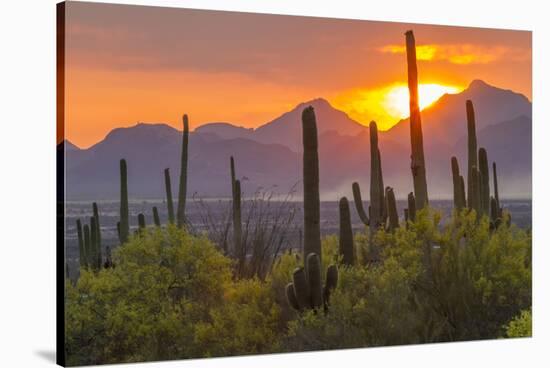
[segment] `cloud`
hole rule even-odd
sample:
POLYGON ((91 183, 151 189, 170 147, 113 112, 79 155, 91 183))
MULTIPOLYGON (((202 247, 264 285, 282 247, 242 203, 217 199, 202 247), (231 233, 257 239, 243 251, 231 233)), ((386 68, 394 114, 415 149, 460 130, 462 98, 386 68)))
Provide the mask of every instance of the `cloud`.
MULTIPOLYGON (((417 60, 434 61, 446 61, 455 64, 489 64, 504 59, 515 61, 525 60, 529 55, 523 49, 500 46, 491 46, 468 44, 426 44, 426 45, 416 45, 417 60)), ((404 45, 387 45, 378 49, 381 53, 404 54, 406 50, 404 45)))

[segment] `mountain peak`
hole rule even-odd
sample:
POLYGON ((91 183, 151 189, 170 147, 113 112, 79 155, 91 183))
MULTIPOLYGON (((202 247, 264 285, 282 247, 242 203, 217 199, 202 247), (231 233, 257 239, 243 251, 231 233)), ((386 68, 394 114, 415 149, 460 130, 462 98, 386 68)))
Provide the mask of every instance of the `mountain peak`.
POLYGON ((474 89, 481 88, 494 87, 489 85, 489 84, 484 81, 480 79, 475 79, 471 81, 467 89, 474 89))

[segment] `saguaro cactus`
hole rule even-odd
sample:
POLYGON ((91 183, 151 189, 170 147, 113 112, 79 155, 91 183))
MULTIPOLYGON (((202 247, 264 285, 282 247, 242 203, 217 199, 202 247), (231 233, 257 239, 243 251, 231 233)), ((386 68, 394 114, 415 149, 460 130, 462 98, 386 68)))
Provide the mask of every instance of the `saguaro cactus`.
POLYGON ((425 162, 424 157, 422 128, 421 117, 419 105, 418 90, 418 79, 415 40, 413 32, 410 30, 405 33, 406 39, 407 64, 408 68, 408 80, 410 115, 411 160, 411 168, 413 179, 417 208, 422 209, 428 204, 428 197, 425 162))
POLYGON ((318 144, 316 120, 313 107, 309 106, 303 110, 302 115, 303 160, 303 191, 304 213, 304 260, 308 254, 313 253, 321 255, 320 220, 319 170, 318 144))
POLYGON ((174 224, 175 220, 174 209, 173 199, 172 197, 171 180, 170 175, 169 168, 164 169, 165 183, 165 187, 167 202, 168 219, 169 223, 174 224))
POLYGON ((454 205, 455 209, 460 210, 466 206, 465 201, 463 193, 463 179, 460 175, 458 162, 457 158, 453 156, 451 160, 452 175, 453 183, 453 195, 454 205))
POLYGON ((407 199, 408 201, 408 216, 410 221, 414 222, 416 218, 416 202, 415 197, 413 192, 410 192, 408 195, 407 199))
POLYGON ((85 266, 87 267, 91 266, 90 262, 91 244, 90 233, 90 229, 88 224, 83 225, 84 243, 85 266))
POLYGON ((362 200, 361 191, 359 184, 355 181, 352 185, 352 189, 355 206, 360 219, 363 223, 364 225, 368 226, 369 224, 369 219, 364 209, 362 200))
POLYGON ((471 209, 475 210, 478 216, 482 215, 481 214, 480 186, 479 171, 475 165, 471 170, 469 177, 471 180, 471 209))
POLYGON ((355 251, 352 227, 351 222, 350 214, 349 203, 346 197, 342 197, 339 202, 339 215, 340 223, 339 246, 339 251, 342 258, 343 263, 347 265, 355 265, 355 251))
POLYGON ((145 229, 146 227, 145 218, 144 214, 140 213, 138 215, 138 222, 139 230, 141 231, 145 229))
POLYGON ((235 180, 234 186, 233 201, 232 206, 233 204, 233 236, 234 250, 239 262, 239 273, 243 271, 246 254, 245 255, 244 245, 242 241, 242 227, 241 204, 241 185, 240 180, 235 180))
POLYGON ((393 231, 399 227, 399 219, 397 211, 396 201, 394 192, 392 187, 386 187, 386 199, 388 215, 388 225, 386 230, 393 231))
POLYGON ((479 169, 480 191, 480 206, 482 214, 489 216, 490 212, 490 201, 489 172, 487 154, 485 148, 479 148, 479 169))
POLYGON ((158 227, 160 227, 161 226, 160 219, 157 207, 155 205, 152 209, 153 213, 154 224, 158 227))
POLYGON ((100 223, 98 206, 96 202, 94 202, 93 205, 93 216, 95 220, 96 238, 96 246, 97 258, 99 259, 98 268, 101 267, 102 254, 101 237, 101 230, 100 223))
POLYGON ((125 159, 120 159, 120 186, 121 184, 120 191, 120 239, 121 243, 125 243, 128 239, 129 231, 129 210, 128 199, 127 176, 127 167, 125 159))
POLYGON ((235 186, 236 178, 235 165, 233 156, 230 156, 230 170, 231 180, 232 192, 232 196, 236 195, 235 194, 235 186))
POLYGON ((337 286, 338 278, 338 271, 335 265, 328 266, 326 277, 325 286, 323 287, 322 282, 321 263, 318 254, 310 253, 306 259, 307 271, 302 267, 296 269, 293 274, 293 283, 289 283, 286 288, 287 301, 291 307, 299 311, 306 309, 320 309, 323 305, 326 311, 332 290, 337 286))
POLYGON ((97 229, 97 225, 95 221, 95 217, 91 216, 90 219, 90 244, 89 263, 94 270, 99 269, 101 262, 100 255, 98 249, 97 229))
POLYGON ((82 227, 80 219, 77 219, 76 222, 77 235, 78 239, 79 255, 79 261, 80 267, 85 267, 86 263, 86 258, 84 247, 84 243, 82 231, 82 227))
POLYGON ((467 100, 466 103, 467 120, 468 150, 468 166, 467 170, 468 176, 467 184, 468 198, 468 206, 470 209, 474 208, 473 198, 474 194, 472 193, 473 189, 473 181, 471 176, 472 168, 478 167, 478 161, 477 142, 476 131, 475 116, 473 104, 471 100, 467 100))
POLYGON ((498 217, 502 217, 502 207, 500 206, 499 195, 498 186, 497 173, 497 169, 496 164, 494 161, 492 165, 493 167, 493 178, 494 192, 494 196, 496 203, 496 204, 498 211, 498 217))
POLYGON ((187 184, 188 151, 189 129, 188 117, 185 113, 183 116, 183 125, 182 146, 180 168, 180 173, 179 190, 178 197, 177 220, 177 226, 182 227, 185 223, 185 208, 186 204, 187 184))
POLYGON ((378 134, 376 122, 371 121, 369 126, 370 136, 371 171, 370 186, 370 209, 369 213, 371 234, 375 232, 382 223, 383 219, 384 203, 384 192, 382 174, 380 154, 378 147, 378 134))

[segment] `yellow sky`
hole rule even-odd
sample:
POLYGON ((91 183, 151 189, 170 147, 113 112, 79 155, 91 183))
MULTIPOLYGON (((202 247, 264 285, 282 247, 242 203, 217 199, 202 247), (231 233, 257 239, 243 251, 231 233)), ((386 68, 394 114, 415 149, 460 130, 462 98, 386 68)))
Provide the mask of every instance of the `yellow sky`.
POLYGON ((407 107, 404 31, 412 28, 416 35, 421 96, 425 105, 443 93, 460 91, 474 79, 481 79, 490 84, 522 93, 531 99, 531 32, 345 20, 176 9, 73 2, 67 5, 66 62, 66 138, 81 147, 87 147, 99 141, 113 128, 133 125, 137 122, 164 122, 179 128, 181 114, 189 113, 191 129, 207 122, 224 121, 247 127, 254 127, 268 122, 302 102, 321 96, 362 124, 375 119, 382 129, 386 129, 403 117, 407 107))

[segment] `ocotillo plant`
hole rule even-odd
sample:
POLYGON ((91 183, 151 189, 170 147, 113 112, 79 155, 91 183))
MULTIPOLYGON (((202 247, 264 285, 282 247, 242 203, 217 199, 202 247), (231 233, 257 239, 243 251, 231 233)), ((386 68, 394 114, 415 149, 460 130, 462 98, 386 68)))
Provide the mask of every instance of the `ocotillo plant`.
POLYGON ((363 223, 364 225, 368 226, 369 224, 369 219, 364 209, 362 201, 361 190, 359 185, 356 181, 352 185, 352 189, 354 200, 355 206, 360 219, 363 223))
POLYGON ((180 168, 180 173, 179 190, 178 197, 177 220, 177 226, 182 227, 185 223, 185 208, 186 204, 187 184, 188 151, 189 129, 188 116, 185 114, 183 117, 183 125, 182 146, 180 168))
POLYGON ((170 224, 174 224, 175 220, 174 209, 173 199, 172 197, 171 180, 170 176, 169 167, 164 170, 165 183, 165 187, 167 202, 168 220, 170 224))
POLYGON ((369 214, 371 234, 374 234, 383 221, 384 201, 384 192, 382 174, 380 154, 378 147, 378 134, 376 122, 372 121, 369 126, 370 136, 371 171, 370 186, 370 209, 369 214))
POLYGON ((346 197, 342 197, 339 202, 339 218, 340 222, 339 245, 339 252, 342 257, 342 261, 345 265, 349 265, 351 266, 355 264, 355 251, 352 227, 351 224, 350 212, 349 203, 346 197))
POLYGON ((297 268, 293 274, 293 283, 287 284, 286 289, 287 300, 290 306, 298 311, 302 311, 306 309, 310 309, 319 310, 322 306, 327 310, 331 292, 337 286, 338 278, 338 271, 335 265, 328 266, 326 277, 325 286, 322 285, 321 264, 318 254, 312 253, 306 257, 306 269, 302 268, 297 268))
POLYGON ((238 271, 240 275, 244 270, 244 265, 246 256, 244 246, 242 239, 242 226, 241 203, 241 185, 240 180, 235 180, 234 186, 233 201, 232 205, 233 211, 232 210, 233 218, 233 235, 234 251, 236 256, 238 260, 238 271))
POLYGON ((303 156, 303 191, 304 213, 304 260, 308 254, 313 253, 321 255, 320 216, 319 174, 318 140, 317 133, 316 119, 313 107, 309 106, 303 110, 302 114, 303 156))
POLYGON ((475 115, 472 100, 466 100, 467 124, 468 148, 468 165, 467 170, 468 176, 467 180, 468 202, 468 206, 470 209, 474 208, 473 198, 474 194, 472 193, 473 189, 473 181, 471 176, 472 168, 478 167, 478 162, 477 141, 476 132, 475 115))
POLYGON ((490 215, 490 201, 489 172, 487 154, 485 148, 480 148, 478 157, 479 165, 480 194, 480 206, 482 214, 488 216, 490 215))
POLYGON ((418 90, 418 79, 415 40, 413 32, 410 30, 405 33, 406 39, 407 66, 408 68, 408 80, 410 115, 411 161, 411 169, 413 178, 414 190, 416 201, 416 208, 421 209, 428 205, 428 196, 426 174, 426 169, 424 155, 421 117, 419 105, 418 90))
POLYGON ((386 197, 387 208, 388 216, 388 224, 385 230, 392 232, 399 227, 399 219, 397 211, 396 201, 394 192, 392 187, 387 187, 385 191, 386 193, 385 197, 386 197))
POLYGON ((121 159, 120 162, 120 220, 120 234, 119 238, 121 243, 125 243, 128 239, 129 233, 129 212, 128 199, 127 176, 127 167, 125 159, 121 159))
POLYGON ((160 219, 157 207, 155 205, 152 209, 153 213, 153 218, 155 226, 159 227, 161 226, 160 219))

